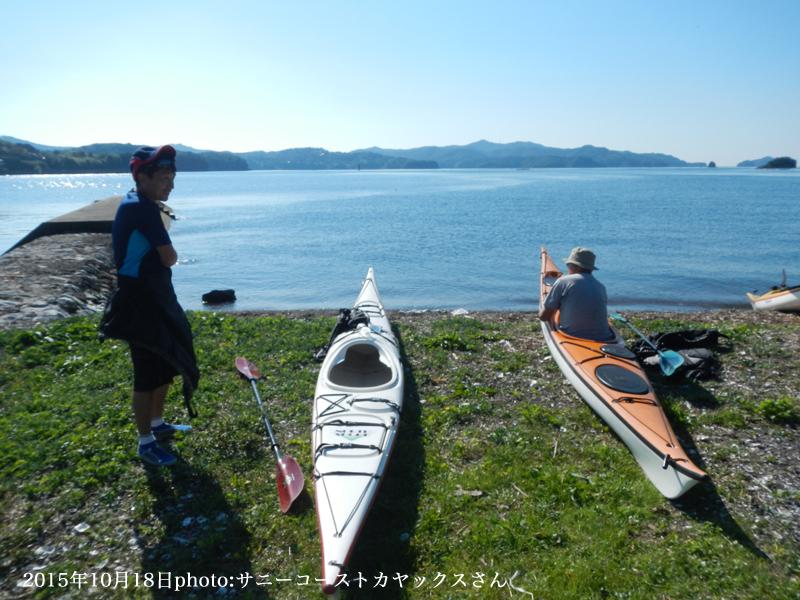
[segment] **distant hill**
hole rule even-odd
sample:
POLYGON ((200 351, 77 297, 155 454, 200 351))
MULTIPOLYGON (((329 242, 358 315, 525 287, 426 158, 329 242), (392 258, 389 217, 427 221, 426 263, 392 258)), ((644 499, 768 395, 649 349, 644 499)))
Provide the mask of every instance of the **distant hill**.
POLYGON ((705 167, 706 163, 689 163, 669 155, 652 153, 644 154, 625 151, 616 151, 589 145, 573 149, 563 149, 548 147, 530 142, 519 142, 500 144, 482 140, 465 146, 423 147, 408 150, 384 149, 376 147, 368 148, 362 151, 421 160, 436 160, 442 168, 501 168, 612 167, 705 167))
POLYGON ((236 154, 246 160, 251 170, 303 170, 362 169, 366 170, 379 169, 423 169, 438 168, 436 161, 397 157, 366 151, 358 151, 346 153, 336 152, 330 152, 321 148, 299 148, 270 152, 259 151, 236 154))
POLYGON ((18 144, 0 140, 0 175, 31 174, 67 174, 98 173, 122 173, 128 170, 128 163, 119 156, 107 154, 91 155, 79 150, 54 150, 50 151, 39 149, 29 144, 18 144))
MULTIPOLYGON (((99 143, 73 148, 92 154, 99 154, 103 153, 116 154, 126 153, 129 156, 136 150, 146 144, 99 143)), ((180 153, 205 154, 214 151, 204 150, 200 150, 181 144, 170 144, 180 153)))
POLYGON ((15 144, 29 145, 38 150, 53 151, 62 151, 72 149, 71 147, 47 146, 49 145, 38 144, 16 138, 9 136, 0 136, 0 141, 3 141, 15 144))
POLYGON ((774 159, 770 161, 766 164, 762 166, 758 167, 758 169, 792 169, 796 168, 797 164, 796 160, 789 157, 780 157, 774 159))
MULTIPOLYGON (((14 143, 0 139, 0 175, 29 174, 71 174, 94 173, 128 173, 131 153, 141 146, 130 144, 94 144, 77 148, 46 150, 29 143, 14 143)), ((228 152, 184 152, 179 150, 175 159, 180 171, 236 171, 248 170, 247 162, 243 158, 228 152)))
MULTIPOLYGON (((60 146, 50 146, 31 142, 8 136, 0 136, 0 141, 4 141, 16 144, 30 145, 38 150, 53 151, 66 151, 75 149, 79 149, 92 154, 109 153, 113 154, 128 151, 132 152, 143 145, 110 143, 110 144, 97 143, 85 146, 81 146, 77 147, 73 146, 64 147, 60 146)), ((171 144, 179 152, 201 153, 210 152, 209 150, 200 150, 181 144, 171 144)))
POLYGON ((738 167, 760 167, 765 165, 775 158, 768 156, 760 159, 743 161, 735 165, 738 167))
MULTIPOLYGON (((181 144, 171 144, 176 148, 178 169, 184 171, 294 170, 339 169, 420 169, 439 168, 435 161, 393 157, 380 154, 360 151, 347 153, 333 152, 318 148, 305 148, 268 152, 261 151, 242 153, 218 152, 198 150, 181 144)), ((0 136, 0 174, 112 173, 128 171, 130 156, 142 144, 98 143, 73 148, 48 146, 31 143, 8 136, 0 136)))
MULTIPOLYGON (((348 152, 333 152, 320 148, 298 148, 269 152, 261 151, 238 153, 203 151, 179 144, 173 144, 178 151, 178 169, 185 171, 250 170, 402 169, 461 168, 593 168, 616 167, 705 167, 706 163, 688 163, 670 155, 610 150, 589 145, 572 149, 553 148, 530 142, 499 144, 482 140, 465 146, 432 146, 403 150, 384 149, 376 147, 348 152)), ((116 143, 97 143, 74 148, 44 146, 0 135, 0 174, 127 172, 130 155, 140 145, 116 143)))

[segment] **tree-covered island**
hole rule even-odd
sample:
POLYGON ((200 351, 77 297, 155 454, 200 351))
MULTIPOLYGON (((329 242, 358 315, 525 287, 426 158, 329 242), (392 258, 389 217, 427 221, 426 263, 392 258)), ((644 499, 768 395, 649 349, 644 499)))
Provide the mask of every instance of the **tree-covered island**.
MULTIPOLYGON (((20 144, 0 140, 0 175, 65 174, 128 173, 131 154, 140 146, 129 144, 94 144, 74 149, 60 150, 41 150, 30 144, 20 144)), ((248 170, 247 162, 242 158, 228 152, 208 152, 196 153, 179 151, 177 155, 178 168, 183 171, 235 171, 248 170)))
POLYGON ((789 157, 780 157, 774 159, 770 161, 766 164, 762 166, 756 167, 759 169, 792 169, 796 168, 797 164, 796 160, 789 157))
MULTIPOLYGON (((437 161, 389 156, 370 152, 356 151, 348 153, 332 152, 318 148, 307 148, 270 152, 257 152, 241 153, 183 150, 178 144, 176 161, 179 170, 186 172, 211 171, 363 169, 434 169, 439 167, 437 161)), ((46 150, 28 143, 15 143, 0 139, 0 175, 61 174, 128 173, 130 156, 140 146, 132 144, 93 144, 71 149, 54 149, 46 150)))
MULTIPOLYGON (((491 169, 615 168, 706 167, 706 163, 689 163, 670 155, 610 150, 606 148, 591 146, 569 149, 552 148, 530 142, 496 143, 482 141, 460 146, 430 146, 408 149, 387 149, 375 147, 344 152, 332 152, 322 148, 296 148, 277 151, 231 152, 210 152, 176 144, 178 168, 183 171, 259 170, 346 170, 468 168, 491 169)), ((127 173, 129 157, 138 146, 131 144, 93 144, 76 148, 45 146, 7 136, 0 136, 0 174, 113 173, 127 173)))

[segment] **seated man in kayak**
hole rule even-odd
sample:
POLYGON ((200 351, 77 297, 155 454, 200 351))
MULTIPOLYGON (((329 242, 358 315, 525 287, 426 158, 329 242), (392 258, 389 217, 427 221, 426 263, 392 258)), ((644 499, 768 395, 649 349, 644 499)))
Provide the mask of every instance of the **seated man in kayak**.
POLYGON ((604 285, 594 278, 592 272, 598 268, 594 266, 596 255, 584 247, 577 247, 572 250, 569 258, 563 259, 568 267, 568 274, 558 278, 548 294, 538 315, 539 321, 549 321, 557 311, 561 311, 559 327, 562 332, 575 337, 597 341, 607 341, 614 338, 607 319, 607 294, 604 285))

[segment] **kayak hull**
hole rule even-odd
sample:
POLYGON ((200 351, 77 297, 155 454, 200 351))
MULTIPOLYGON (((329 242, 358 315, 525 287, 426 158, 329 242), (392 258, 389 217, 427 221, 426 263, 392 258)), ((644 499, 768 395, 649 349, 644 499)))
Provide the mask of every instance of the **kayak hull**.
MULTIPOLYGON (((679 497, 699 482, 708 480, 708 475, 694 465, 680 445, 646 375, 633 354, 626 348, 620 334, 609 324, 612 341, 599 342, 568 336, 558 329, 558 312, 550 322, 541 322, 542 331, 549 350, 562 372, 587 405, 599 415, 627 446, 647 477, 664 496, 671 499, 679 497)), ((540 283, 540 307, 555 280, 562 274, 542 247, 542 269, 540 283)))
POLYGON ((794 311, 800 311, 800 286, 791 288, 772 290, 762 295, 746 294, 749 299, 754 310, 794 311))
POLYGON ((321 366, 316 387, 312 419, 313 476, 322 555, 322 588, 327 595, 335 593, 379 487, 394 445, 402 407, 404 379, 398 344, 384 311, 375 282, 374 273, 371 267, 354 307, 366 313, 369 318, 369 325, 361 325, 355 330, 340 334, 331 344, 321 366))

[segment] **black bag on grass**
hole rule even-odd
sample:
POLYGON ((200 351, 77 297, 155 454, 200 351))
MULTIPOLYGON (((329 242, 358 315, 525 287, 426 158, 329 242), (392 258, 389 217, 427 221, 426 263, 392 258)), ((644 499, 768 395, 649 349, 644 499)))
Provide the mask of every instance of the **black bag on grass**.
MULTIPOLYGON (((698 348, 707 348, 717 345, 720 335, 717 330, 683 330, 673 332, 652 334, 648 336, 649 341, 661 351, 668 350, 677 351, 698 348)), ((631 344, 630 348, 640 360, 658 355, 655 350, 642 339, 631 344)))
POLYGON ((706 348, 717 345, 719 340, 720 334, 717 330, 681 330, 681 331, 653 334, 648 337, 654 345, 661 350, 667 349, 676 351, 695 348, 706 348))
POLYGON ((677 371, 679 376, 695 380, 709 379, 717 376, 721 370, 721 367, 710 351, 704 348, 694 348, 678 351, 684 358, 684 364, 677 371))
MULTIPOLYGON (((660 351, 669 350, 678 352, 684 359, 684 364, 676 370, 673 375, 697 380, 713 378, 719 374, 721 367, 707 347, 717 345, 721 334, 716 330, 683 330, 674 332, 651 334, 648 338, 660 351)), ((641 340, 634 343, 629 347, 644 366, 659 366, 659 357, 656 351, 645 341, 641 340)))

